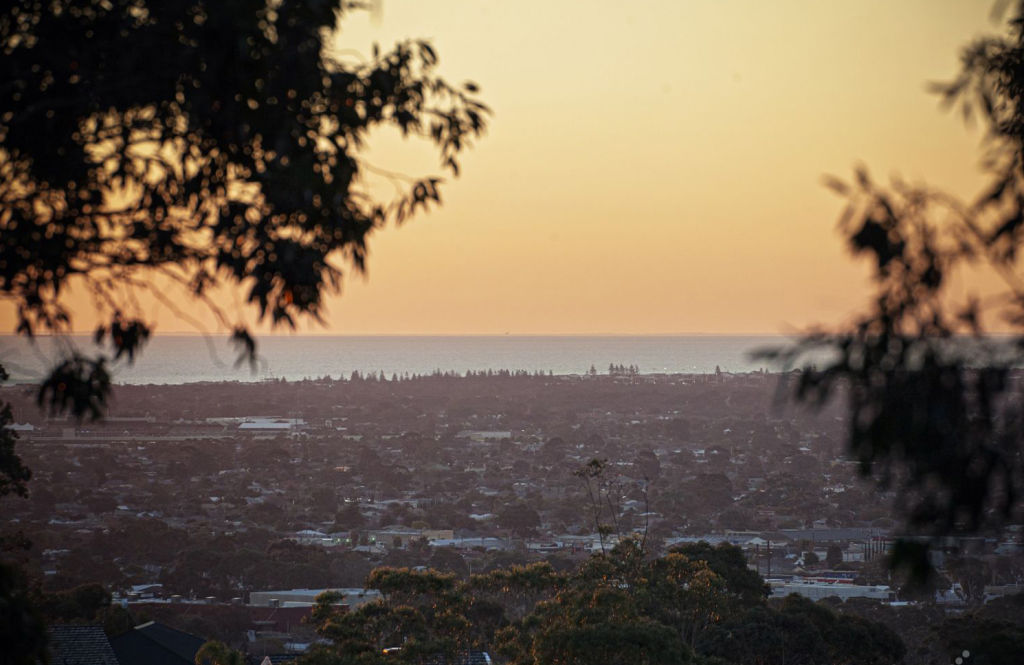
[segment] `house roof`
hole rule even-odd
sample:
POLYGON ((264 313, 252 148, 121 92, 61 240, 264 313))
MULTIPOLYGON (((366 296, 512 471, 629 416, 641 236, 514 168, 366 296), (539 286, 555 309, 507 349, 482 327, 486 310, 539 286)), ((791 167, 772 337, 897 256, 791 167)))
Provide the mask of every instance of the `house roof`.
POLYGON ((50 628, 50 665, 119 665, 118 660, 102 627, 95 625, 55 625, 50 628))
POLYGON ((148 622, 112 639, 111 643, 120 665, 194 665, 195 654, 205 642, 203 638, 171 628, 163 624, 155 622, 148 622))

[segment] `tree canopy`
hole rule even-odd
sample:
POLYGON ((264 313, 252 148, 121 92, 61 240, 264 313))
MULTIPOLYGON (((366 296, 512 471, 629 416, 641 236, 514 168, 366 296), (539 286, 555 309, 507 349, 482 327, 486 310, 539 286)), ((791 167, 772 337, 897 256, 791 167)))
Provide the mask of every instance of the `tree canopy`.
MULTIPOLYGON (((408 40, 357 59, 334 47, 341 19, 364 3, 170 0, 64 0, 13 4, 0 12, 0 292, 16 305, 20 334, 71 331, 70 286, 89 294, 103 322, 94 335, 114 359, 132 359, 152 332, 135 296, 145 291, 188 318, 188 306, 154 287, 155 276, 180 286, 189 298, 209 306, 251 359, 256 349, 243 321, 232 320, 208 295, 218 285, 239 288, 260 317, 273 325, 294 326, 299 316, 321 319, 325 295, 338 290, 345 269, 363 270, 371 231, 390 221, 400 222, 440 200, 441 176, 407 177, 385 172, 402 185, 394 201, 373 197, 365 178, 374 169, 359 152, 373 129, 386 126, 431 142, 440 157, 440 169, 457 176, 460 155, 485 129, 489 110, 478 98, 476 84, 451 85, 437 75, 438 56, 428 41, 408 40)), ((109 381, 106 356, 87 357, 74 350, 41 390, 41 401, 55 410, 97 416, 109 381)))
POLYGON ((437 571, 381 568, 370 574, 365 585, 381 592, 382 598, 347 612, 337 607, 338 594, 320 595, 311 620, 320 635, 331 640, 303 657, 300 662, 321 665, 349 663, 460 662, 469 651, 485 650, 515 665, 617 663, 643 665, 679 663, 718 664, 899 662, 905 650, 900 638, 882 624, 854 616, 837 615, 827 607, 790 597, 778 610, 767 606, 762 580, 745 566, 741 549, 728 545, 713 548, 704 543, 654 559, 638 539, 625 539, 609 552, 593 555, 570 573, 556 573, 547 562, 499 569, 462 581, 437 571))

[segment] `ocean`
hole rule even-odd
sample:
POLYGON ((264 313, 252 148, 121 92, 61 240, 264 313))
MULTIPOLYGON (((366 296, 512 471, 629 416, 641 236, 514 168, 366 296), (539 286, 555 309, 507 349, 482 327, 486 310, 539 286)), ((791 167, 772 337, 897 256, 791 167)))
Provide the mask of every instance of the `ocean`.
MULTIPOLYGON (((122 360, 112 366, 114 382, 129 384, 173 384, 216 381, 256 381, 270 379, 348 378, 352 373, 417 374, 509 369, 565 375, 587 373, 592 366, 601 374, 607 373, 610 364, 638 367, 640 374, 675 373, 710 373, 715 371, 746 372, 774 368, 751 357, 754 350, 784 345, 789 340, 781 336, 263 336, 258 338, 260 363, 255 372, 247 365, 234 367, 235 354, 226 337, 156 335, 132 365, 122 360)), ((37 382, 71 342, 84 353, 97 352, 87 336, 75 336, 66 341, 43 336, 33 343, 21 337, 0 336, 0 361, 11 375, 10 383, 37 382)))

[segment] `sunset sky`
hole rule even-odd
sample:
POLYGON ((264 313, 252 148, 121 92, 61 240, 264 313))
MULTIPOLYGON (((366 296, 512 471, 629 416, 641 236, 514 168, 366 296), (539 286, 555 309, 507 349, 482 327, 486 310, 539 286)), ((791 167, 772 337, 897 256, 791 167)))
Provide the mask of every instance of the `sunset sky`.
MULTIPOLYGON (((948 80, 957 70, 959 49, 974 35, 995 31, 989 0, 922 0, 835 2, 784 0, 636 0, 632 2, 524 0, 385 0, 379 18, 353 13, 344 24, 342 47, 369 54, 372 41, 386 45, 401 37, 429 37, 441 57, 441 72, 452 81, 475 80, 494 113, 488 135, 463 159, 463 175, 444 189, 445 206, 372 238, 368 278, 348 278, 343 295, 330 303, 329 327, 307 331, 337 334, 571 334, 776 333, 844 319, 864 300, 868 265, 849 258, 834 227, 842 201, 820 185, 824 173, 847 177, 860 161, 882 180, 895 173, 967 196, 978 189, 979 131, 966 129, 960 116, 941 111, 926 82, 948 80)), ((436 160, 427 148, 381 134, 368 158, 375 165, 416 174, 436 170, 436 160)), ((196 330, 155 305, 149 312, 160 332, 196 330)), ((92 321, 83 313, 77 326, 88 330, 92 321)))

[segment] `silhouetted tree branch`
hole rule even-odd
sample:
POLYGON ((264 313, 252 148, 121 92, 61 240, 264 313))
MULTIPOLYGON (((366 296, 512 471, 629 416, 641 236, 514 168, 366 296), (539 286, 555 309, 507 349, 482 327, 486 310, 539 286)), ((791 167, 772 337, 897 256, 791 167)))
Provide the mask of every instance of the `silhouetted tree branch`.
MULTIPOLYGON (((933 85, 947 107, 960 106, 966 118, 980 118, 986 127, 983 167, 990 176, 990 186, 973 202, 964 202, 949 194, 895 180, 888 186, 877 184, 862 167, 850 184, 830 177, 826 184, 847 200, 839 227, 853 254, 870 256, 874 269, 874 291, 870 307, 844 331, 809 333, 794 347, 768 354, 790 367, 803 367, 794 380, 797 399, 817 406, 835 395, 846 401, 849 426, 849 450, 864 472, 899 490, 912 530, 934 534, 992 529, 1021 518, 1024 487, 1024 409, 1019 368, 1024 359, 1024 284, 1018 250, 1024 238, 1024 4, 1017 2, 1006 35, 980 38, 963 49, 961 73, 950 83, 933 85), (1000 293, 959 297, 952 285, 969 270, 992 270, 1004 284, 1000 293), (994 318, 1001 318, 1014 333, 1009 339, 990 335, 994 318)), ((923 547, 901 547, 898 552, 924 557, 923 547)))
MULTIPOLYGON (((451 85, 437 75, 438 56, 429 42, 408 39, 355 64, 331 49, 340 19, 363 3, 232 1, 63 0, 51 3, 16 3, 0 12, 0 292, 17 306, 19 334, 66 333, 73 326, 66 296, 72 284, 90 294, 105 324, 96 329, 95 342, 108 346, 111 357, 131 360, 150 336, 152 325, 142 316, 135 291, 153 289, 152 274, 170 275, 195 302, 209 306, 251 361, 256 347, 244 323, 232 322, 207 295, 216 286, 240 287, 260 318, 276 326, 294 326, 299 316, 322 320, 324 296, 339 289, 344 269, 364 270, 369 235, 388 221, 398 222, 441 201, 439 175, 407 179, 394 200, 379 200, 369 193, 360 152, 373 128, 392 127, 432 143, 446 172, 458 175, 460 153, 485 130, 489 109, 478 100, 476 84, 451 85)), ((79 416, 98 416, 109 381, 105 358, 72 353, 43 387, 41 404, 79 416)))

